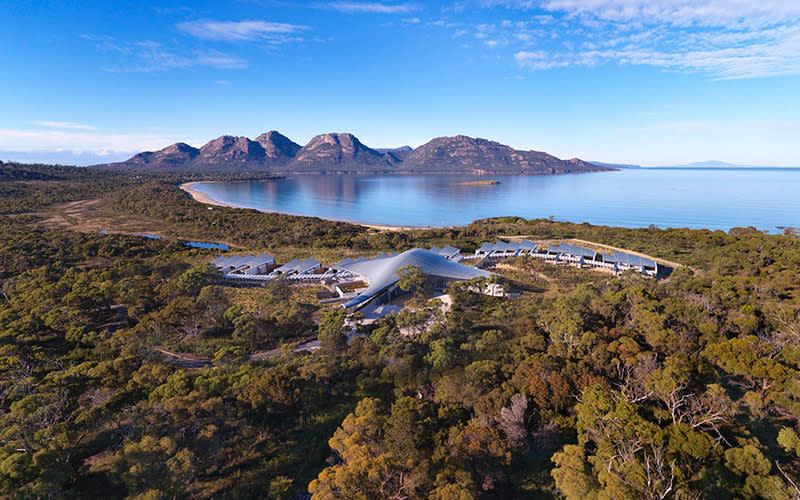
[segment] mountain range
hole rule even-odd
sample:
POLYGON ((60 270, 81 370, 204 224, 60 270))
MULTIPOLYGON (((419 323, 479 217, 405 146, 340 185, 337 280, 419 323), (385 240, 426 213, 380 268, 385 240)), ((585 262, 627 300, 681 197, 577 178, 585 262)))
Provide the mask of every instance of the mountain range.
POLYGON ((473 173, 477 174, 508 173, 555 174, 577 172, 605 171, 611 168, 576 159, 562 160, 543 152, 517 150, 494 141, 464 136, 436 138, 416 148, 406 147, 391 149, 370 148, 350 133, 330 133, 315 136, 303 147, 277 131, 270 131, 253 139, 224 135, 212 140, 198 149, 185 143, 177 143, 157 151, 140 153, 123 162, 97 165, 102 168, 148 170, 255 172, 274 173, 473 173))

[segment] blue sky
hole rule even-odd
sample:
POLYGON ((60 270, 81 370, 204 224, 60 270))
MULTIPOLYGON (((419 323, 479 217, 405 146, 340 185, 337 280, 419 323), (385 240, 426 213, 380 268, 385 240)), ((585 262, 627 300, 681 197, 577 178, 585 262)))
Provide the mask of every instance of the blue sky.
POLYGON ((0 159, 88 164, 122 159, 181 140, 196 146, 222 134, 253 136, 275 128, 301 144, 320 132, 352 132, 372 147, 416 146, 436 136, 463 134, 493 139, 520 148, 546 151, 561 157, 650 165, 678 164, 713 159, 742 164, 800 166, 800 2, 785 0, 469 0, 453 2, 291 1, 245 0, 225 2, 117 1, 56 2, 0 0, 3 22, 0 41, 0 159))

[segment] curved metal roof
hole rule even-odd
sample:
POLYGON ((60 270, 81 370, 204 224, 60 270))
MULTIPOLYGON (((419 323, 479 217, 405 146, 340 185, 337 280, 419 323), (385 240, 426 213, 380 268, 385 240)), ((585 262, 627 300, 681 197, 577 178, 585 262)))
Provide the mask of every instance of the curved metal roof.
POLYGON ((580 247, 564 243, 562 243, 555 245, 550 245, 548 250, 550 253, 567 254, 572 255, 578 257, 582 257, 595 258, 597 252, 580 247))
POLYGON ((503 253, 514 252, 512 253, 523 252, 531 252, 537 250, 538 244, 526 240, 518 241, 509 241, 497 240, 497 243, 484 242, 480 248, 476 250, 476 254, 483 253, 492 253, 494 252, 503 253))
POLYGON ((376 259, 340 264, 340 267, 363 277, 368 281, 369 285, 359 296, 344 304, 345 307, 351 307, 367 301, 398 281, 401 277, 396 274, 398 270, 410 265, 418 265, 425 274, 459 280, 468 280, 478 277, 489 277, 492 273, 459 264, 433 252, 421 249, 412 249, 397 255, 376 259))
POLYGON ((317 260, 312 258, 307 259, 303 261, 295 259, 275 269, 275 272, 285 274, 293 272, 302 273, 321 265, 321 262, 317 260))
POLYGON ((262 254, 260 255, 248 255, 242 256, 238 255, 228 256, 220 256, 214 259, 212 262, 217 267, 222 268, 231 267, 235 269, 241 268, 247 266, 254 267, 258 267, 265 264, 270 264, 274 263, 274 258, 267 254, 262 254))
POLYGON ((449 245, 448 245, 441 248, 436 246, 432 247, 430 251, 437 254, 449 259, 456 255, 460 253, 460 249, 454 247, 449 245))
POLYGON ((615 251, 613 255, 604 254, 603 257, 605 262, 614 262, 622 264, 627 264, 632 266, 656 268, 658 264, 653 260, 622 252, 615 251))

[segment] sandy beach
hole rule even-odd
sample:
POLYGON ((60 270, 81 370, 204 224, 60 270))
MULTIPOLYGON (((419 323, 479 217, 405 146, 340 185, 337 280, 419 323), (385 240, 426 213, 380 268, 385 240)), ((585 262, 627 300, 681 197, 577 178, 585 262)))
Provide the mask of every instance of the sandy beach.
MULTIPOLYGON (((216 200, 207 194, 203 192, 193 189, 193 187, 200 184, 212 183, 216 181, 194 181, 185 183, 180 185, 180 189, 188 193, 195 201, 206 204, 217 206, 233 208, 243 208, 238 206, 223 203, 216 200)), ((343 220, 331 219, 327 219, 337 222, 344 222, 383 231, 406 231, 418 229, 425 229, 424 227, 404 226, 376 225, 343 220)), ((287 214, 285 215, 304 216, 296 214, 287 214)), ((271 213, 263 210, 261 212, 271 213)), ((281 212, 270 212, 273 213, 283 213, 281 212)))
POLYGON ((195 181, 186 183, 180 185, 180 189, 188 193, 195 201, 206 204, 217 206, 230 206, 217 201, 205 193, 191 188, 199 184, 210 183, 214 181, 195 181))
POLYGON ((379 225, 360 223, 356 222, 344 221, 349 223, 366 227, 373 229, 384 231, 406 231, 422 229, 426 229, 425 227, 405 226, 399 226, 379 225))

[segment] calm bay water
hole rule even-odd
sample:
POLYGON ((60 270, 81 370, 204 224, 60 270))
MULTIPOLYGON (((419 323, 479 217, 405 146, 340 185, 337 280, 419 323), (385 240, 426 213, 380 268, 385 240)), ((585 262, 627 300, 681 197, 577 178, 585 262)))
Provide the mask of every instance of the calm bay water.
POLYGON ((675 227, 722 229, 750 226, 776 233, 779 226, 800 227, 800 169, 633 169, 614 172, 544 176, 397 175, 393 176, 307 175, 266 182, 246 182, 198 184, 193 189, 203 192, 218 202, 240 207, 372 224, 404 226, 443 226, 464 225, 476 219, 497 216, 521 216, 527 218, 553 217, 557 220, 627 227, 644 227, 654 224, 660 228, 675 227), (489 179, 501 181, 498 185, 462 185, 458 183, 489 179))

